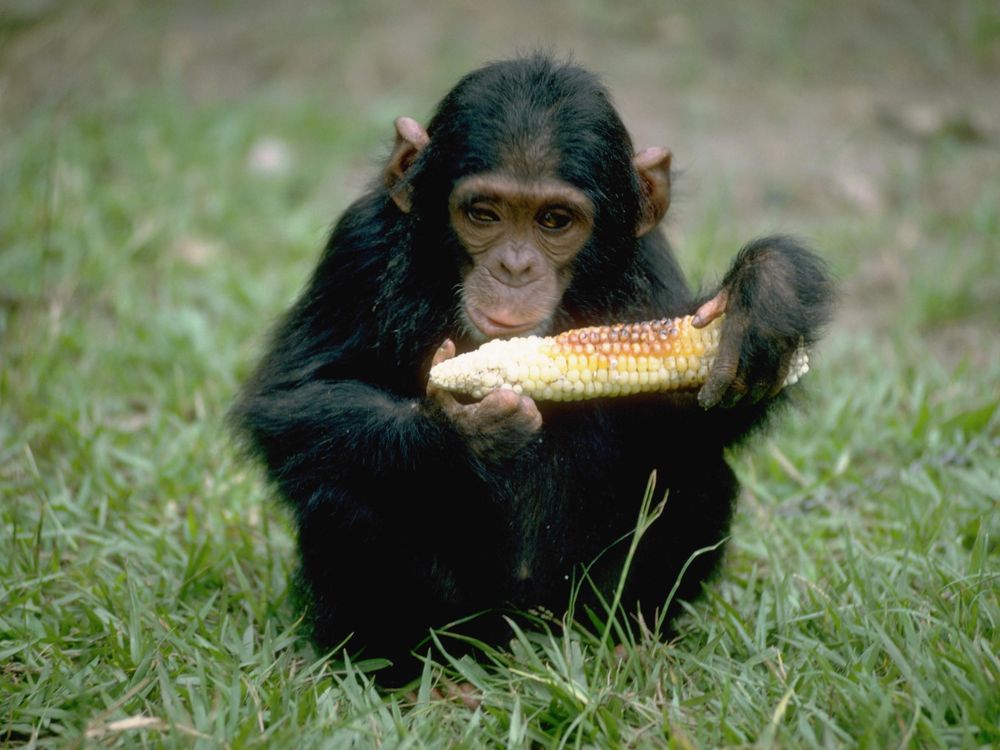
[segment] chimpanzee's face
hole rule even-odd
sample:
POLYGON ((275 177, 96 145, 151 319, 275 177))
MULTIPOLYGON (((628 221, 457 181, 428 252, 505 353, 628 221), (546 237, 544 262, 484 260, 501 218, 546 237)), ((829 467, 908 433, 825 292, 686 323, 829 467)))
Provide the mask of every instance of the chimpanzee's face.
POLYGON ((491 338, 547 332, 553 315, 571 279, 574 261, 591 237, 594 225, 594 205, 584 193, 566 182, 553 178, 524 178, 501 173, 488 173, 466 177, 457 183, 449 198, 449 210, 452 227, 469 257, 463 271, 461 315, 473 340, 483 341, 491 338))

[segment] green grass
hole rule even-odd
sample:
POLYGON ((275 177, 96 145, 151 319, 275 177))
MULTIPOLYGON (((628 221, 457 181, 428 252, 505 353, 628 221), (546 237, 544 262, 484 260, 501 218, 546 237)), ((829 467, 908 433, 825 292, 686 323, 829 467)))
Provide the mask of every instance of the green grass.
MULTIPOLYGON (((955 141, 944 131, 887 167, 884 211, 866 216, 847 204, 795 200, 807 175, 792 175, 763 220, 809 236, 835 267, 843 286, 842 312, 816 357, 805 406, 732 463, 745 486, 724 569, 682 619, 675 639, 666 644, 621 619, 566 630, 544 619, 479 664, 458 660, 428 667, 413 695, 377 692, 361 666, 332 662, 311 650, 287 594, 294 549, 289 523, 256 471, 237 458, 222 424, 226 409, 260 349, 264 330, 303 284, 330 220, 353 196, 343 185, 376 163, 392 113, 412 110, 416 94, 338 108, 314 97, 287 97, 270 88, 224 101, 195 101, 168 74, 150 84, 124 85, 97 99, 45 100, 7 120, 0 137, 0 745, 50 747, 871 747, 994 747, 1000 745, 1000 172, 988 169, 996 146, 955 141), (289 170, 270 175, 247 169, 248 154, 263 137, 277 137, 292 151, 289 170), (477 710, 431 696, 443 677, 471 682, 482 700, 477 710)), ((688 194, 671 229, 695 278, 712 278, 756 223, 728 190, 688 194)), ((983 37, 976 54, 992 61, 990 25, 978 36, 966 15, 961 39, 983 37)), ((425 73, 435 87, 471 62, 462 57, 425 73)), ((683 78, 704 79, 690 49, 682 54, 683 78)))

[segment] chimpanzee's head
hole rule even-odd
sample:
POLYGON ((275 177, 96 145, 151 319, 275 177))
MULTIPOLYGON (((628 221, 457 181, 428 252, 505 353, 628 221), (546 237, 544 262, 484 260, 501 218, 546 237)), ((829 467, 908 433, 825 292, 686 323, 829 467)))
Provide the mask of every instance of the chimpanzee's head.
POLYGON ((586 70, 539 56, 489 65, 464 77, 441 102, 426 131, 415 120, 403 116, 396 121, 396 144, 383 175, 397 208, 413 217, 423 251, 429 241, 453 246, 460 274, 459 314, 472 340, 547 332, 566 290, 575 282, 616 272, 635 251, 636 239, 657 226, 668 208, 670 152, 657 147, 634 154, 631 139, 601 83, 586 70))

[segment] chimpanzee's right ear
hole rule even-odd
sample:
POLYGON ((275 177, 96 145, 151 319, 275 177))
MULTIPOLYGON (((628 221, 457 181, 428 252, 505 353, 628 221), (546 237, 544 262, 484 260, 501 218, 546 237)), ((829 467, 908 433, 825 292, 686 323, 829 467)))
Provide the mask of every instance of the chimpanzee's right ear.
POLYGON ((400 117, 395 120, 396 137, 393 150, 384 171, 383 178, 393 200, 404 214, 410 212, 412 201, 412 190, 404 178, 407 171, 420 152, 429 143, 429 136, 422 126, 410 117, 400 117))

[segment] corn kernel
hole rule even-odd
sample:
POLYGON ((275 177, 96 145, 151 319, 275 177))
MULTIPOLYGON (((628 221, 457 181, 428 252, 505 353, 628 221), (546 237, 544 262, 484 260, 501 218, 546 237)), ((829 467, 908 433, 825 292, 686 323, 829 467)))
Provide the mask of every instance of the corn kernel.
MULTIPOLYGON (((440 363, 431 370, 430 381, 442 389, 467 393, 478 398, 497 388, 507 388, 536 399, 563 400, 614 396, 640 392, 696 389, 705 383, 715 358, 721 334, 722 317, 700 329, 694 328, 688 317, 632 324, 575 329, 552 337, 529 337, 489 341, 477 350, 440 363)), ((785 385, 793 385, 808 371, 808 352, 801 346, 793 355, 785 385)))

